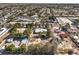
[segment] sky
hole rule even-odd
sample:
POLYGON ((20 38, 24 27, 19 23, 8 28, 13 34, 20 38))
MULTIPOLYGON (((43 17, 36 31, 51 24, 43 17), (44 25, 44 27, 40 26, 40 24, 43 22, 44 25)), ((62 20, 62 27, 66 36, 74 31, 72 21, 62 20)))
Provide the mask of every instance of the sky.
POLYGON ((0 3, 79 3, 79 0, 0 0, 0 3))

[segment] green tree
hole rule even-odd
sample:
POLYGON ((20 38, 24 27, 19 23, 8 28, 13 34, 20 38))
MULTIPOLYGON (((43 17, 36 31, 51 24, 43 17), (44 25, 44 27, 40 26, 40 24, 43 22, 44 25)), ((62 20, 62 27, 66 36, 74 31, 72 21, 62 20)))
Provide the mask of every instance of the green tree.
POLYGON ((47 30, 47 35, 48 37, 52 37, 53 34, 49 28, 47 30))
POLYGON ((29 28, 33 29, 34 23, 30 23, 32 24, 26 24, 26 27, 29 28))
POLYGON ((8 46, 6 46, 5 50, 12 54, 16 53, 16 49, 17 50, 15 46, 12 44, 8 46))
POLYGON ((54 54, 54 47, 49 44, 51 43, 46 43, 45 45, 37 44, 32 44, 28 46, 28 52, 29 54, 33 54, 36 55, 34 54, 38 55, 45 54, 43 55, 48 54, 54 54))
POLYGON ((67 22, 65 26, 68 28, 66 29, 70 29, 70 24, 68 23, 67 22))
POLYGON ((47 53, 47 55, 52 54, 54 54, 54 50, 55 52, 54 48, 55 49, 53 45, 49 43, 47 43, 41 47, 40 50, 40 54, 42 54, 46 55, 47 53))
POLYGON ((14 26, 16 28, 20 28, 21 26, 21 24, 17 22, 14 26))
POLYGON ((36 44, 28 46, 28 53, 33 54, 39 54, 40 53, 40 49, 41 45, 39 44, 36 44))
POLYGON ((25 44, 22 44, 18 49, 19 53, 24 54, 26 53, 28 49, 25 44))
POLYGON ((39 34, 40 38, 43 38, 43 40, 46 36, 46 32, 40 32, 39 34))
POLYGON ((26 28, 28 29, 24 31, 24 34, 29 38, 27 39, 31 39, 33 34, 33 30, 30 28, 26 28))
POLYGON ((60 26, 62 31, 67 31, 67 27, 62 25, 60 26))

